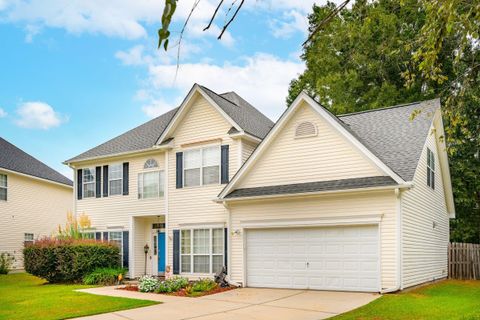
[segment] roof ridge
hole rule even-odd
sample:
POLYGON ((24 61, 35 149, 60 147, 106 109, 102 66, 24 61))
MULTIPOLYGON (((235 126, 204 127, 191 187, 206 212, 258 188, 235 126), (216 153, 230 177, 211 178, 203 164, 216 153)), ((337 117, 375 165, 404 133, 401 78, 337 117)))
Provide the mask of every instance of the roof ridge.
POLYGON ((221 98, 229 102, 238 107, 240 106, 238 105, 234 102, 224 97, 223 94, 230 93, 234 93, 234 91, 227 92, 225 93, 219 94, 212 90, 202 85, 198 85, 203 89, 205 89, 216 95, 221 98))
POLYGON ((433 99, 423 100, 407 103, 401 104, 385 107, 378 108, 360 111, 358 111, 350 113, 340 114, 336 116, 338 117, 345 117, 347 116, 360 114, 373 112, 386 110, 398 108, 405 107, 425 102, 432 101, 439 99, 440 98, 435 98, 433 99))

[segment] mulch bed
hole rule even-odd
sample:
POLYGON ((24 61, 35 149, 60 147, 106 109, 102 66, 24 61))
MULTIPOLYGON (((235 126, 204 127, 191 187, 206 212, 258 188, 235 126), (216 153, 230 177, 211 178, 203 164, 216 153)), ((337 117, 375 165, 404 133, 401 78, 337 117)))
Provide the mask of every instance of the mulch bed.
MULTIPOLYGON (((228 287, 218 287, 212 290, 203 292, 196 292, 192 295, 187 295, 186 289, 182 289, 176 292, 168 293, 157 293, 159 294, 163 294, 172 296, 187 297, 198 297, 215 294, 224 292, 236 289, 236 287, 232 286, 228 287)), ((139 291, 138 286, 134 285, 127 285, 127 286, 120 288, 117 289, 119 290, 134 291, 139 291)))

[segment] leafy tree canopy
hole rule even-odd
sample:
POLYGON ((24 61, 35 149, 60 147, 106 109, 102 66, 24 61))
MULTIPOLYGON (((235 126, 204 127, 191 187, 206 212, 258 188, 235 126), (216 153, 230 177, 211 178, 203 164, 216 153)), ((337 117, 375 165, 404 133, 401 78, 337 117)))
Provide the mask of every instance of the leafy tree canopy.
POLYGON ((306 64, 306 70, 296 79, 292 80, 286 104, 291 103, 301 90, 305 90, 336 114, 359 111, 439 97, 442 101, 446 131, 446 136, 452 174, 457 217, 452 223, 451 240, 469 242, 480 242, 480 75, 480 48, 479 39, 480 17, 480 0, 378 0, 374 1, 358 0, 349 8, 344 9, 320 29, 318 27, 335 8, 333 3, 313 7, 313 12, 309 17, 310 40, 306 43, 302 57, 306 64))

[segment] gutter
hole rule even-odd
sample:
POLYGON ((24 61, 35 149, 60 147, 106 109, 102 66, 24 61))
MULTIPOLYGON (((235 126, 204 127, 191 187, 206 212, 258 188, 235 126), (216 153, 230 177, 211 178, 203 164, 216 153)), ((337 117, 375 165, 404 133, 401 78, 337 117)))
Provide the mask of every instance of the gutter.
POLYGON ((327 194, 344 193, 361 192, 374 191, 384 190, 403 189, 408 189, 414 186, 412 183, 406 183, 404 184, 393 185, 387 186, 373 187, 335 190, 319 191, 315 192, 293 193, 277 194, 269 195, 251 196, 245 197, 223 198, 216 197, 218 198, 213 199, 214 202, 219 203, 248 200, 252 200, 273 199, 285 197, 303 197, 310 196, 327 194))
POLYGON ((242 131, 228 135, 233 139, 241 138, 252 142, 259 143, 263 140, 259 138, 243 131, 242 131))
POLYGON ((163 145, 155 145, 149 148, 132 151, 123 152, 106 155, 99 156, 87 158, 71 161, 71 159, 63 162, 62 163, 71 167, 72 168, 74 168, 73 163, 80 163, 84 162, 89 161, 104 159, 116 157, 127 155, 134 155, 146 152, 151 152, 159 150, 167 150, 173 147, 172 146, 169 142, 169 144, 163 145))

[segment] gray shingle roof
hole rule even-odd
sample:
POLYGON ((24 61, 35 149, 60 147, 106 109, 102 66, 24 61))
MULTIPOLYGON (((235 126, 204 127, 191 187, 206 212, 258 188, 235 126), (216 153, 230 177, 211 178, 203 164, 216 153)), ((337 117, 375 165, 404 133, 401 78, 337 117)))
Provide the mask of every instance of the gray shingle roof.
POLYGON ((58 172, 48 166, 15 146, 4 139, 0 137, 0 168, 36 177, 67 185, 72 186, 73 182, 58 172))
POLYGON ((220 95, 205 87, 201 85, 201 87, 210 98, 229 116, 246 132, 258 138, 263 139, 274 125, 272 121, 262 113, 237 94, 234 92, 229 92, 221 94, 220 95))
POLYGON ((386 176, 378 176, 374 177, 356 178, 348 179, 334 180, 313 182, 293 184, 270 186, 248 188, 236 189, 224 198, 230 199, 235 198, 250 197, 269 196, 291 194, 301 194, 325 191, 333 191, 362 188, 394 185, 398 184, 390 177, 386 176))
POLYGON ((106 142, 83 153, 66 161, 67 163, 99 157, 137 151, 147 149, 153 147, 179 108, 175 108, 160 116, 149 121, 106 142))
POLYGON ((439 100, 431 100, 356 113, 342 115, 338 117, 363 144, 383 162, 396 173, 406 181, 412 180, 433 119, 434 112, 440 107, 439 100), (413 120, 410 120, 411 115, 418 110, 421 111, 413 120))
MULTIPOLYGON (((112 139, 77 156, 65 161, 67 163, 105 156, 138 151, 150 148, 154 146, 174 116, 179 108, 175 108, 164 114, 123 134, 112 139)), ((209 97, 213 100, 246 132, 262 139, 273 126, 273 122, 243 99, 235 93, 231 92, 219 95, 205 87, 200 86, 209 97)))

